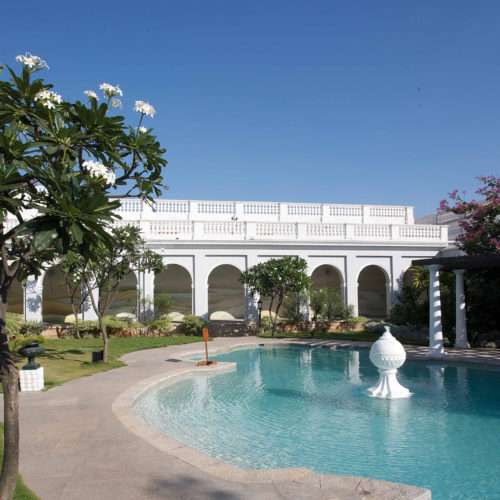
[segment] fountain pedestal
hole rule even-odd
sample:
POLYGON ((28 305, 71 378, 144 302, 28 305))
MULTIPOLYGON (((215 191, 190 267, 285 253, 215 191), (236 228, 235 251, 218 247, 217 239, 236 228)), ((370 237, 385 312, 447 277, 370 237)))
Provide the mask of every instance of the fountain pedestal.
POLYGON ((397 399, 398 398, 408 398, 413 394, 398 382, 396 375, 397 369, 403 365, 406 358, 406 353, 401 343, 390 334, 390 329, 386 325, 385 332, 372 346, 369 357, 371 361, 378 369, 380 376, 377 384, 365 391, 367 395, 372 397, 397 399))
POLYGON ((43 366, 33 370, 19 370, 20 382, 20 390, 24 392, 25 391, 39 391, 43 390, 44 386, 44 370, 43 366))

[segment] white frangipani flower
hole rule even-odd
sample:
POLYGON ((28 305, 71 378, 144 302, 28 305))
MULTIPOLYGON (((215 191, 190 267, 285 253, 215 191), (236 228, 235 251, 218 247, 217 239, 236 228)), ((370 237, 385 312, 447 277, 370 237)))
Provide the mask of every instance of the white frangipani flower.
POLYGON ((113 185, 116 179, 114 172, 103 164, 92 160, 88 160, 83 162, 83 166, 89 173, 91 177, 104 179, 106 182, 106 184, 113 185))
POLYGON ((111 100, 111 106, 115 108, 122 108, 122 103, 120 99, 116 98, 115 98, 111 100))
POLYGON ((97 95, 94 91, 88 90, 83 93, 86 94, 89 99, 93 99, 97 100, 99 99, 97 95))
POLYGON ((147 131, 146 127, 141 126, 138 128, 139 132, 144 133, 148 132, 147 131))
POLYGON ((24 66, 28 67, 28 69, 33 70, 39 70, 45 67, 45 68, 49 69, 49 68, 46 62, 37 56, 31 55, 28 51, 24 56, 20 55, 16 56, 16 61, 20 62, 24 66))
POLYGON ((136 101, 135 103, 134 110, 141 113, 141 114, 145 114, 153 118, 153 117, 156 112, 153 106, 146 102, 142 101, 136 101))
POLYGON ((42 105, 50 109, 55 109, 55 103, 60 104, 62 103, 61 95, 58 94, 49 90, 43 90, 35 94, 34 101, 40 101, 42 105))
POLYGON ((114 86, 107 83, 103 83, 100 85, 100 89, 103 90, 104 95, 109 99, 117 95, 123 96, 123 92, 122 91, 119 87, 118 85, 114 86))

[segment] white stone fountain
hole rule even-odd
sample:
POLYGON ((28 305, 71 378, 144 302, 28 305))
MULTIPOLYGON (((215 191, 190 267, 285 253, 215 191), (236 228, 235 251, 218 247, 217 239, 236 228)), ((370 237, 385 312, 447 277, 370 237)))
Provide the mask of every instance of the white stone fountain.
POLYGON ((378 369, 380 377, 376 385, 366 390, 366 394, 372 397, 396 399, 394 398, 408 398, 413 394, 399 383, 396 377, 397 370, 403 365, 406 359, 406 353, 401 343, 392 335, 388 326, 386 326, 384 334, 372 345, 369 356, 371 361, 378 369))

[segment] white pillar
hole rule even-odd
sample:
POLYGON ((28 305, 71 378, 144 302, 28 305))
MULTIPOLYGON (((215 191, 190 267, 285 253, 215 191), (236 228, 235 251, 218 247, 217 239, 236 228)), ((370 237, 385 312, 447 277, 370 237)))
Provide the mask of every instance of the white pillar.
POLYGON ((358 288, 356 264, 356 260, 355 256, 348 255, 346 264, 346 292, 347 290, 346 304, 351 304, 354 308, 354 314, 356 317, 359 313, 358 308, 358 288))
POLYGON ((155 275, 153 271, 147 271, 142 273, 141 280, 141 297, 143 304, 141 308, 141 312, 145 319, 149 319, 153 317, 154 311, 154 285, 155 275))
POLYGON ((466 313, 465 308, 464 274, 464 269, 454 270, 456 277, 456 336, 455 347, 464 348, 470 348, 469 344, 467 340, 466 313))
POLYGON ((38 278, 30 275, 24 288, 24 315, 25 321, 29 321, 42 323, 43 319, 42 314, 43 292, 43 275, 38 278))
POLYGON ((385 285, 386 291, 386 314, 387 318, 389 318, 392 306, 392 285, 391 281, 386 281, 385 285))
POLYGON ((429 351, 427 354, 427 358, 438 359, 442 359, 446 354, 443 347, 443 339, 441 313, 440 287, 439 282, 439 265, 429 265, 428 268, 430 273, 429 296, 429 351))
POLYGON ((194 314, 208 320, 208 287, 205 262, 204 256, 195 256, 194 263, 194 299, 193 306, 194 314))
MULTIPOLYGON (((247 286, 245 286, 246 308, 246 322, 258 324, 259 318, 259 313, 257 304, 260 298, 258 293, 252 298, 247 286)), ((249 252, 246 259, 246 270, 252 267, 258 263, 256 256, 253 252, 249 252)))

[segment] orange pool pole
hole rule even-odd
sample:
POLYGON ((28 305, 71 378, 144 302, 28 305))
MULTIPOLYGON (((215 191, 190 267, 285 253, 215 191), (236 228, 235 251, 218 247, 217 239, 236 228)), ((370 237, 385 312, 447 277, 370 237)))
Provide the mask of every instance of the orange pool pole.
POLYGON ((209 361, 208 358, 208 345, 207 343, 209 339, 209 332, 208 328, 203 328, 203 339, 205 343, 206 355, 206 361, 201 361, 197 363, 197 366, 205 366, 213 364, 217 364, 216 360, 209 361))

